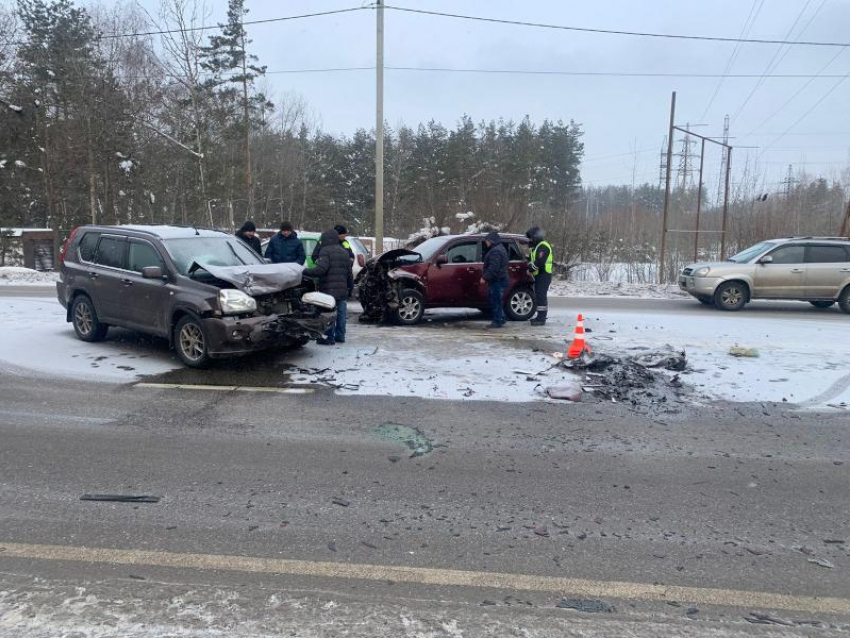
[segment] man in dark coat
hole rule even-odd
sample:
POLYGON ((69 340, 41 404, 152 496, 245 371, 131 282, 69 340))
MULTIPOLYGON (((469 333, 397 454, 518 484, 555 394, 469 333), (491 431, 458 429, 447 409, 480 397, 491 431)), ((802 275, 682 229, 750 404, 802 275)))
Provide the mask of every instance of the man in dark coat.
POLYGON ((280 228, 280 232, 275 234, 268 243, 265 254, 265 257, 273 263, 296 263, 303 266, 307 257, 302 243, 290 222, 283 222, 280 228))
POLYGON ((509 255, 498 233, 490 232, 485 238, 485 245, 488 249, 484 257, 482 281, 488 284, 489 299, 492 312, 492 322, 489 327, 494 328, 503 328, 506 321, 503 305, 503 294, 509 282, 508 268, 509 264, 509 255))
POLYGON ((234 235, 250 247, 258 254, 262 255, 261 241, 256 235, 256 226, 254 222, 249 220, 244 222, 240 228, 234 235))
POLYGON ((321 237, 323 246, 317 258, 315 267, 304 270, 304 275, 319 278, 319 291, 335 297, 337 308, 337 318, 335 323, 328 331, 325 339, 316 342, 322 345, 331 345, 345 342, 347 315, 347 299, 349 291, 353 285, 352 265, 348 253, 339 242, 337 230, 331 229, 323 233, 321 237))

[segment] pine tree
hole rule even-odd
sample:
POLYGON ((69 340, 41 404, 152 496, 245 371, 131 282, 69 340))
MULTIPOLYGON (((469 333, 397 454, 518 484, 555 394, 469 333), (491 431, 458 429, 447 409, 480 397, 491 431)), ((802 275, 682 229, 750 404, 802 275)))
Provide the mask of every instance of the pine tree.
POLYGON ((265 111, 274 107, 262 93, 250 94, 255 80, 266 73, 266 67, 257 65, 258 58, 247 53, 247 45, 251 42, 243 25, 244 17, 250 12, 244 6, 244 0, 228 0, 227 24, 221 24, 221 34, 210 36, 208 45, 202 49, 202 68, 211 74, 205 85, 216 92, 219 103, 219 124, 224 135, 233 135, 234 129, 238 130, 244 146, 246 209, 246 219, 253 216, 255 191, 252 172, 250 134, 253 118, 263 118, 265 111))

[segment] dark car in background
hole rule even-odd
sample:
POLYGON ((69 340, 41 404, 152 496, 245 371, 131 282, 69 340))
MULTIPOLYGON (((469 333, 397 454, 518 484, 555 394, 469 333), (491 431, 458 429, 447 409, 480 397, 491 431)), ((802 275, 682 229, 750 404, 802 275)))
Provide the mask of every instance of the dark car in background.
MULTIPOLYGON (((410 250, 400 249, 389 251, 369 261, 361 274, 358 293, 363 309, 362 319, 375 321, 388 320, 407 325, 419 323, 427 308, 476 308, 488 313, 490 309, 486 283, 482 283, 483 261, 486 250, 483 234, 433 237, 410 250)), ((523 236, 502 234, 503 242, 509 253, 509 271, 510 281, 503 300, 506 316, 512 321, 526 321, 534 315, 536 307, 533 289, 533 283, 524 249, 528 242, 523 236)))
POLYGON ((334 298, 314 291, 311 283, 302 281, 302 268, 294 264, 268 264, 237 238, 221 231, 169 226, 85 226, 74 229, 60 252, 60 277, 56 292, 78 337, 85 341, 104 340, 110 325, 167 338, 182 362, 189 367, 205 367, 212 358, 240 355, 272 347, 297 346, 322 337, 336 315, 334 298))

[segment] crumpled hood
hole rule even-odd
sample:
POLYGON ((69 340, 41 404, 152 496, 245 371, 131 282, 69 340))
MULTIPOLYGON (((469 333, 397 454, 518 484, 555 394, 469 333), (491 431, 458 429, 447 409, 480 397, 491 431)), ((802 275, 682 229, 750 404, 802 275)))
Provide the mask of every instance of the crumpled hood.
POLYGON ((296 263, 290 263, 220 267, 195 262, 201 267, 215 277, 232 284, 238 289, 251 296, 255 296, 277 292, 300 285, 302 281, 304 267, 296 263))

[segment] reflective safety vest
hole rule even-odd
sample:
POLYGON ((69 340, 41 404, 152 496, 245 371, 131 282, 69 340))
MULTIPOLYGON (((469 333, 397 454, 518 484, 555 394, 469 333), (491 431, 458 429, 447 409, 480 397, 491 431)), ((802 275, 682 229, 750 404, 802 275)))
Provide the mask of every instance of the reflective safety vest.
POLYGON ((351 244, 347 241, 349 240, 345 240, 342 242, 342 246, 347 250, 351 251, 351 244))
MULTIPOLYGON (((551 275, 553 271, 553 262, 554 262, 552 246, 546 241, 542 241, 534 247, 530 256, 532 264, 536 267, 537 252, 539 248, 544 247, 548 248, 549 252, 547 259, 544 266, 544 272, 551 275)), ((534 274, 538 271, 533 266, 532 270, 532 274, 534 274)))

